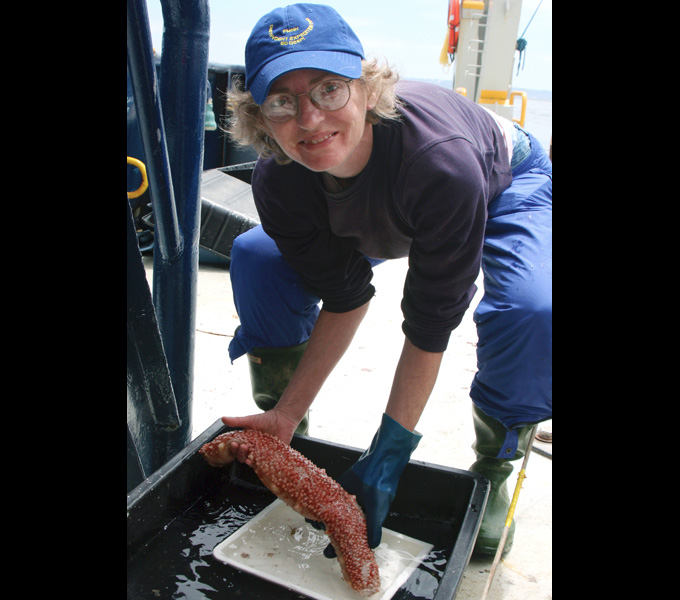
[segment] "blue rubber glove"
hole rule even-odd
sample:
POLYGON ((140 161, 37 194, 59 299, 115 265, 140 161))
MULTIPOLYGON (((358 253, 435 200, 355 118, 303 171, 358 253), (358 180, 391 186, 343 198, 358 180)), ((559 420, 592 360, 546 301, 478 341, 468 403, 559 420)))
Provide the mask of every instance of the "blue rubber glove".
MULTIPOLYGON (((352 467, 337 480, 348 493, 355 495, 366 515, 369 547, 374 548, 380 544, 382 533, 382 526, 387 516, 392 502, 395 496, 400 477, 413 452, 422 438, 421 434, 411 432, 387 415, 383 414, 381 425, 374 437, 370 446, 352 467)), ((331 544, 324 550, 324 555, 329 558, 335 557, 335 552, 331 544)), ((318 527, 319 523, 312 523, 318 527)))

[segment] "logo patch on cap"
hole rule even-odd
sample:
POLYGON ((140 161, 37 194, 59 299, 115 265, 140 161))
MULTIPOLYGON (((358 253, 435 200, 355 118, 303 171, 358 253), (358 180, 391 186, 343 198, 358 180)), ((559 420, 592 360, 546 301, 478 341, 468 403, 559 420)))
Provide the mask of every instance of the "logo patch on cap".
MULTIPOLYGON (((310 24, 303 32, 293 36, 281 37, 274 35, 273 30, 273 24, 269 26, 269 36, 273 41, 278 42, 283 46, 288 46, 297 44, 303 41, 307 35, 311 32, 314 26, 312 20, 308 18, 304 19, 310 24)), ((299 31, 299 26, 291 29, 285 29, 281 32, 285 34, 290 33, 294 33, 295 31, 299 31)))

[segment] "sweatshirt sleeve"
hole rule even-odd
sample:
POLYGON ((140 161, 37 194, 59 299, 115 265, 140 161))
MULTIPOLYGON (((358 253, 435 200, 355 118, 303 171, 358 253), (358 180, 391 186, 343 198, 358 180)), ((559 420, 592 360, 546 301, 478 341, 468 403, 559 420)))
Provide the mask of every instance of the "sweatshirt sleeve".
POLYGON ((480 270, 486 219, 487 179, 484 172, 487 160, 462 137, 440 142, 417 156, 408 166, 403 186, 403 204, 404 218, 413 225, 414 234, 409 256, 409 268, 405 283, 402 307, 404 318, 402 329, 409 340, 418 348, 432 352, 443 352, 447 347, 451 333, 460 323, 477 289, 475 282, 480 270))
POLYGON ((295 177, 310 178, 308 174, 299 169, 295 165, 283 166, 268 164, 262 168, 259 163, 253 174, 252 187, 254 200, 265 232, 274 240, 284 259, 299 273, 306 288, 321 299, 324 310, 337 313, 348 312, 368 302, 376 292, 374 286, 370 283, 373 275, 371 265, 360 252, 353 248, 347 239, 336 236, 331 231, 324 199, 316 190, 317 186, 308 181, 301 181, 295 177), (266 171, 276 170, 275 176, 267 178, 266 171), (270 181, 277 181, 277 191, 272 190, 270 181), (295 191, 304 189, 306 193, 300 194, 295 191))

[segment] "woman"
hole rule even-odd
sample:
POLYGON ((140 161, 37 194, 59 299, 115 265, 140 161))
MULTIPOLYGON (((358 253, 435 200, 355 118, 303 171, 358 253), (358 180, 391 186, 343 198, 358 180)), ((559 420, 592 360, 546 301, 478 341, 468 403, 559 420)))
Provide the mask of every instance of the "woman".
MULTIPOLYGON (((491 480, 491 491, 475 551, 492 555, 497 549, 509 503, 506 481, 534 423, 551 418, 551 243, 552 169, 543 149, 530 134, 447 89, 422 83, 400 82, 393 70, 365 60, 363 47, 350 27, 334 9, 323 5, 297 4, 269 12, 256 25, 246 45, 246 89, 232 97, 233 117, 229 131, 238 142, 254 146, 260 156, 251 185, 262 225, 235 239, 230 270, 241 325, 230 346, 230 359, 248 354, 255 401, 266 412, 244 418, 222 418, 226 425, 266 430, 289 443, 294 432, 306 433, 308 408, 351 341, 375 291, 371 284, 372 268, 384 259, 410 257, 402 303, 404 344, 383 418, 371 446, 340 481, 366 510, 370 546, 379 545, 381 530, 403 469, 422 436, 414 430, 429 398, 452 330, 458 326, 475 292, 480 265, 485 273, 485 293, 474 315, 478 330, 478 371, 471 386, 477 460, 469 469, 484 473, 491 480)), ((238 448, 239 460, 246 461, 247 447, 238 448)))

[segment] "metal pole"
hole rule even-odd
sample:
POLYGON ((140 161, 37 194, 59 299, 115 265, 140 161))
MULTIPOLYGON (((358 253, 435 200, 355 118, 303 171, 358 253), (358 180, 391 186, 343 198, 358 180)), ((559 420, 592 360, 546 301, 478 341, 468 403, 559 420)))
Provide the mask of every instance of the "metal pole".
POLYGON ((181 450, 191 439, 196 301, 200 220, 200 191, 203 166, 208 46, 210 24, 208 0, 161 0, 164 24, 160 71, 160 93, 176 209, 181 236, 181 246, 177 252, 160 244, 154 250, 154 266, 153 297, 182 425, 177 451, 181 450))
POLYGON ((128 64, 138 110, 140 129, 147 167, 155 223, 153 300, 181 423, 173 436, 166 460, 184 448, 191 440, 196 297, 200 219, 200 187, 203 165, 206 92, 209 30, 210 26, 208 0, 161 0, 164 19, 164 30, 159 82, 157 81, 145 0, 127 0, 127 32, 128 64))

